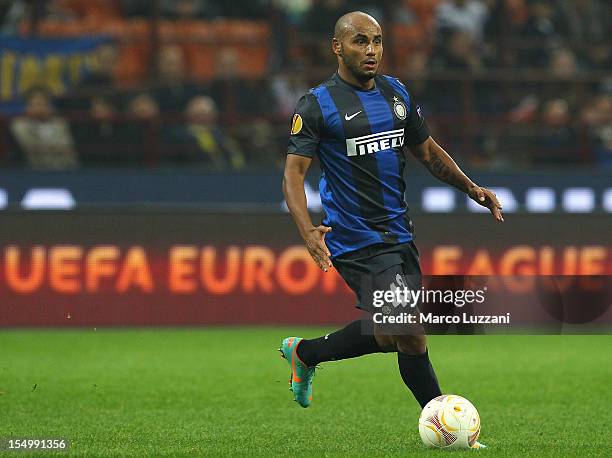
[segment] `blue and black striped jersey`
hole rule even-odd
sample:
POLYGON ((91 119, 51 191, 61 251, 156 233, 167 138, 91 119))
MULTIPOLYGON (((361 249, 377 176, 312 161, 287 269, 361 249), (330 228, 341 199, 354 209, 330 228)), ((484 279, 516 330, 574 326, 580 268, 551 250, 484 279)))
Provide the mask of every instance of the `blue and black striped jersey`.
POLYGON ((368 90, 359 89, 345 82, 337 73, 327 81, 305 94, 298 102, 292 122, 288 153, 319 158, 322 171, 319 186, 322 204, 326 215, 323 224, 333 228, 326 236, 325 241, 333 257, 371 245, 381 243, 397 244, 412 241, 412 231, 404 195, 406 185, 403 176, 405 161, 403 146, 420 144, 429 137, 429 131, 419 108, 411 99, 405 87, 398 79, 384 75, 376 76, 374 89, 368 90))

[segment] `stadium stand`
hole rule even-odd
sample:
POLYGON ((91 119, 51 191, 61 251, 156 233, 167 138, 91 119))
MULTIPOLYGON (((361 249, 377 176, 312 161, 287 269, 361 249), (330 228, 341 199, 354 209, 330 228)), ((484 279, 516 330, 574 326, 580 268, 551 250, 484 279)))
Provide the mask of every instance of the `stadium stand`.
MULTIPOLYGON (((190 164, 213 168, 278 167, 284 154, 287 120, 298 97, 305 89, 328 76, 334 64, 328 43, 334 19, 347 10, 361 9, 375 15, 386 29, 384 71, 402 78, 423 107, 432 128, 462 163, 482 169, 606 167, 612 162, 610 127, 612 87, 612 48, 606 40, 611 30, 611 4, 603 0, 560 1, 538 0, 397 0, 381 3, 365 1, 307 0, 300 2, 217 2, 192 0, 143 2, 136 0, 51 0, 34 2, 22 0, 0 8, 1 27, 18 45, 5 44, 0 50, 5 75, 12 74, 1 86, 2 129, 8 134, 16 116, 28 117, 23 100, 29 88, 45 86, 54 97, 55 111, 70 123, 80 166, 190 164), (198 99, 200 108, 213 107, 215 121, 212 152, 232 160, 212 161, 182 150, 175 134, 190 123, 188 104, 194 108, 198 99), (79 58, 69 49, 58 62, 39 53, 39 64, 27 60, 28 39, 49 43, 64 39, 62 47, 96 37, 102 40, 79 58), (143 117, 135 114, 134 100, 149 113, 143 117), (59 72, 62 82, 51 79, 59 72)), ((0 160, 3 166, 28 166, 28 161, 18 161, 13 134, 0 141, 0 160)))

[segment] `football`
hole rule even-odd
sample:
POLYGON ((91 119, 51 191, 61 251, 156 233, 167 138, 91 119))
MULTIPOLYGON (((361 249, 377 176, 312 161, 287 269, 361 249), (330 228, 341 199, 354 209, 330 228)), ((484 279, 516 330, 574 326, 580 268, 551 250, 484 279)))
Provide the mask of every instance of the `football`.
POLYGON ((466 449, 472 447, 480 435, 480 418, 477 410, 471 402, 461 396, 453 395, 442 395, 431 400, 423 409, 419 419, 419 433, 424 444, 429 447, 448 449, 466 449))

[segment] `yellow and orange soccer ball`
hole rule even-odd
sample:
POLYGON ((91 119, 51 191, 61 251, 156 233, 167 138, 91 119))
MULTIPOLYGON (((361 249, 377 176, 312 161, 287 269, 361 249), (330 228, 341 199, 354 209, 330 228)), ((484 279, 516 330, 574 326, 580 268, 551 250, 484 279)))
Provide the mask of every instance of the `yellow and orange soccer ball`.
POLYGON ((471 402, 461 396, 453 395, 442 395, 433 399, 424 407, 419 420, 419 432, 424 444, 432 448, 453 449, 464 449, 471 448, 478 438, 480 433, 480 418, 477 410, 471 402))

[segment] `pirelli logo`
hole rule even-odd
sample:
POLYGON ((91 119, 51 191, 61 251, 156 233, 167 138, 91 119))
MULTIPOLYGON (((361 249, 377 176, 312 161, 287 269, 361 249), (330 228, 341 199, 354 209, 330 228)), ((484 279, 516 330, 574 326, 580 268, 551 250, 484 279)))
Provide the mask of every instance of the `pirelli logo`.
POLYGON ((376 152, 399 147, 404 146, 404 128, 396 130, 387 131, 360 137, 346 139, 347 156, 353 156, 371 154, 376 152))

